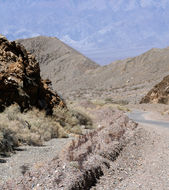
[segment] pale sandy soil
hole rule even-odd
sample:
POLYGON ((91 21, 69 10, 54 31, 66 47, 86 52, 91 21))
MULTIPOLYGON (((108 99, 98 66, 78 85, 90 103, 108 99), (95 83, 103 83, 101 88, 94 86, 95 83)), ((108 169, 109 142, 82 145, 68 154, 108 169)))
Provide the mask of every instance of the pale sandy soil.
MULTIPOLYGON (((114 163, 113 169, 108 171, 107 175, 103 176, 95 187, 93 187, 93 190, 108 190, 112 189, 117 190, 168 190, 169 188, 169 128, 166 128, 155 125, 139 124, 138 129, 142 130, 140 137, 136 138, 135 141, 136 146, 134 146, 132 140, 129 144, 119 157, 114 163)), ((165 116, 164 116, 157 112, 148 112, 143 115, 145 119, 150 120, 157 120, 157 117, 160 121, 167 121, 168 118, 165 120, 165 116)))
POLYGON ((151 120, 152 119, 156 121, 158 121, 169 122, 169 113, 167 112, 168 113, 164 113, 166 112, 160 113, 156 111, 157 112, 149 112, 146 114, 144 114, 145 119, 147 120, 151 120))
POLYGON ((141 151, 141 156, 139 162, 138 160, 138 165, 133 173, 131 172, 126 180, 122 181, 116 188, 117 189, 130 189, 135 190, 139 189, 144 190, 168 190, 169 188, 169 130, 165 129, 159 129, 158 127, 147 125, 143 125, 145 126, 141 126, 147 131, 150 132, 149 141, 146 142, 141 151))
POLYGON ((23 175, 25 171, 29 170, 32 167, 39 167, 48 161, 49 161, 58 155, 60 151, 67 143, 71 141, 71 138, 66 138, 68 139, 63 138, 65 139, 53 139, 49 141, 44 143, 44 145, 40 147, 30 146, 25 146, 19 147, 20 151, 17 151, 9 157, 5 158, 1 157, 1 161, 5 163, 0 163, 0 183, 8 180, 12 178, 18 178, 18 177, 23 175))
MULTIPOLYGON (((128 108, 132 110, 134 109, 138 109, 139 110, 151 112, 155 113, 157 112, 162 115, 164 116, 166 113, 167 118, 166 116, 167 119, 169 116, 169 105, 159 104, 130 104, 126 106, 128 107, 128 108)), ((155 120, 155 114, 153 117, 153 114, 152 116, 155 120)))

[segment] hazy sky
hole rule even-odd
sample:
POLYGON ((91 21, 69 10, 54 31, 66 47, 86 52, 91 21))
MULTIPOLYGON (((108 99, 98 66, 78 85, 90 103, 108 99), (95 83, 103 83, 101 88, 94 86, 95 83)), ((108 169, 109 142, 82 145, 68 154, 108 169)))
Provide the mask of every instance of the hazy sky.
POLYGON ((127 57, 137 55, 154 47, 164 47, 169 46, 169 0, 0 0, 0 33, 4 34, 11 40, 22 38, 26 38, 40 35, 51 36, 55 36, 77 49, 100 64, 107 64, 117 59, 121 59, 127 57))

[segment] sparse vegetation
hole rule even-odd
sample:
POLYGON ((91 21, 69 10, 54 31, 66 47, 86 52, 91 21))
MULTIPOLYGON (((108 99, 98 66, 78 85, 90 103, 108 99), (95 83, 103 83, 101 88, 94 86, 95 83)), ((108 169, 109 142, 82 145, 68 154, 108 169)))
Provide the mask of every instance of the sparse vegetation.
POLYGON ((111 103, 113 104, 126 105, 130 103, 126 100, 115 100, 111 98, 106 98, 105 101, 105 103, 111 103))
POLYGON ((47 141, 53 138, 63 138, 68 137, 68 133, 82 134, 81 125, 89 126, 92 125, 91 119, 75 111, 71 111, 66 109, 55 108, 52 116, 46 116, 45 112, 39 110, 34 108, 33 109, 23 113, 21 113, 19 108, 17 105, 13 105, 8 107, 4 112, 0 114, 0 153, 4 154, 4 153, 12 151, 16 147, 22 144, 25 144, 38 146, 43 144, 43 141, 47 141))
POLYGON ((103 106, 105 105, 105 101, 103 100, 96 99, 91 101, 94 105, 103 106))
POLYGON ((119 105, 118 104, 117 109, 121 111, 128 112, 130 111, 130 109, 124 106, 119 105))

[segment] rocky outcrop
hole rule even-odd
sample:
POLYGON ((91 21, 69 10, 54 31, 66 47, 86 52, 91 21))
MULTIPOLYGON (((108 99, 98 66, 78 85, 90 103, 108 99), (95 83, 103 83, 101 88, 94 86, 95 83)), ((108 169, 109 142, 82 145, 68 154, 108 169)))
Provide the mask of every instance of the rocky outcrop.
POLYGON ((142 98, 141 102, 139 103, 156 103, 169 104, 169 75, 165 77, 164 78, 159 84, 158 84, 154 86, 152 90, 150 90, 146 96, 142 98))
POLYGON ((2 112, 4 108, 11 105, 11 104, 16 103, 21 107, 21 112, 34 106, 38 108, 46 110, 46 114, 51 114, 54 106, 57 105, 64 107, 65 105, 63 101, 50 87, 52 81, 41 79, 40 75, 40 71, 39 64, 35 59, 35 57, 28 52, 26 50, 23 45, 19 44, 14 41, 12 42, 8 41, 5 37, 0 35, 0 109, 2 112))

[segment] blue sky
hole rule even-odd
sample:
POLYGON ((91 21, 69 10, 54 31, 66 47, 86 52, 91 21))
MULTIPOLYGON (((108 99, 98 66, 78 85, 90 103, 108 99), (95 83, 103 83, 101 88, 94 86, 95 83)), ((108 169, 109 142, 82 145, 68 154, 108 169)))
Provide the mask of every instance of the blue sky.
POLYGON ((161 48, 169 46, 169 0, 0 0, 0 32, 8 37, 8 39, 13 40, 20 38, 26 38, 40 35, 51 36, 55 36, 73 47, 100 64, 107 64, 115 60, 137 55, 150 49, 150 48, 157 47, 161 48))

